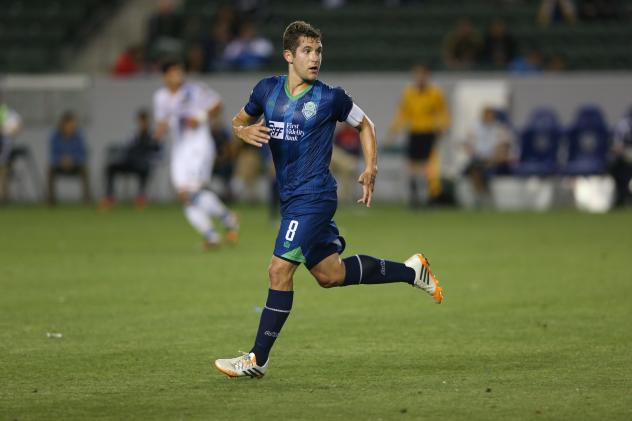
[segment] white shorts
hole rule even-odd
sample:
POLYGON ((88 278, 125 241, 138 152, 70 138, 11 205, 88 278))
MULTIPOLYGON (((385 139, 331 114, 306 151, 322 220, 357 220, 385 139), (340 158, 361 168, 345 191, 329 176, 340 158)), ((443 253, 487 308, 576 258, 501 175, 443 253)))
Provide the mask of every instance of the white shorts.
POLYGON ((173 185, 177 191, 196 192, 210 183, 215 155, 215 150, 213 141, 209 136, 197 134, 189 134, 175 142, 171 151, 171 177, 173 185))

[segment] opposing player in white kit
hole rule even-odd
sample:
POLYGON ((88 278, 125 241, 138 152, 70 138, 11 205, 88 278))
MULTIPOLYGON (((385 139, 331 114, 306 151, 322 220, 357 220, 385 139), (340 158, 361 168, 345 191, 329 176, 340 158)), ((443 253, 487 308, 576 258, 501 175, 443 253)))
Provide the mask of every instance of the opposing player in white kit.
POLYGON ((154 117, 157 124, 156 137, 162 138, 169 133, 171 140, 171 178, 188 221, 204 237, 204 248, 209 249, 218 246, 221 241, 220 236, 213 226, 212 217, 219 218, 225 228, 226 239, 232 243, 238 240, 238 224, 236 216, 229 210, 213 192, 207 189, 211 177, 215 155, 215 145, 210 132, 209 121, 212 125, 219 123, 221 108, 221 99, 217 93, 204 84, 185 81, 185 70, 180 62, 165 62, 162 67, 164 86, 155 92, 153 100, 154 106, 154 117))

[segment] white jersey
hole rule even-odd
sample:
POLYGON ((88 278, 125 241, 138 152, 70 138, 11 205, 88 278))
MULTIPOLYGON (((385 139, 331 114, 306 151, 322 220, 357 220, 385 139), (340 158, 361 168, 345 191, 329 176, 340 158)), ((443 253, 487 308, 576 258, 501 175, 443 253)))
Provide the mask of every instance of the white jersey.
POLYGON ((159 89, 154 95, 154 118, 156 122, 165 121, 169 127, 170 136, 172 140, 171 151, 171 177, 174 185, 178 191, 184 191, 195 192, 209 183, 215 156, 215 146, 212 139, 207 119, 208 111, 220 103, 220 98, 217 93, 204 84, 187 82, 177 91, 173 93, 165 87, 159 89), (186 122, 190 117, 197 120, 200 124, 195 128, 187 127, 186 122))
POLYGON ((154 107, 154 120, 157 122, 165 121, 168 123, 172 140, 176 142, 184 140, 192 132, 200 132, 209 133, 209 129, 207 121, 207 113, 220 102, 220 96, 213 90, 207 86, 201 83, 186 82, 179 90, 173 93, 165 87, 160 88, 154 95, 153 103, 154 107), (187 128, 185 123, 188 118, 196 118, 200 123, 196 129, 187 128))

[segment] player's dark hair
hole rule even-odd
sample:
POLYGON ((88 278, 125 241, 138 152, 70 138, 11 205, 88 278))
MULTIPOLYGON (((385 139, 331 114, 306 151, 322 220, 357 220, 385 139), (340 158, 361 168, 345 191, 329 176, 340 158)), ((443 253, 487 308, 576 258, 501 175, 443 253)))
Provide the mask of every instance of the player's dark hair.
POLYGON ((316 28, 304 21, 296 21, 289 24, 285 30, 283 36, 283 50, 288 50, 295 54, 300 42, 300 38, 301 36, 314 39, 321 39, 322 37, 320 30, 316 28))
POLYGON ((161 67, 161 71, 164 75, 165 74, 175 67, 179 67, 184 68, 184 67, 183 63, 179 60, 174 59, 170 59, 162 62, 161 67))

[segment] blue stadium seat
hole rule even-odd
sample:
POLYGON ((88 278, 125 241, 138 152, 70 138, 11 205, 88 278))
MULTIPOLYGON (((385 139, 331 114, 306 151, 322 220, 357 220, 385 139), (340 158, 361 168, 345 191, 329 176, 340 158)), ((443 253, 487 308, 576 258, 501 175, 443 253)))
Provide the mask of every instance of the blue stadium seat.
POLYGON ((560 143, 563 136, 563 131, 556 113, 554 110, 547 108, 540 108, 533 111, 527 124, 520 134, 520 161, 514 170, 516 175, 531 176, 546 176, 554 174, 557 170, 557 160, 560 143))
POLYGON ((603 174, 606 170, 609 145, 610 132, 602 111, 598 106, 591 105, 587 105, 580 108, 577 113, 575 123, 567 130, 568 152, 568 158, 562 172, 568 175, 592 175, 603 174))

